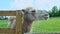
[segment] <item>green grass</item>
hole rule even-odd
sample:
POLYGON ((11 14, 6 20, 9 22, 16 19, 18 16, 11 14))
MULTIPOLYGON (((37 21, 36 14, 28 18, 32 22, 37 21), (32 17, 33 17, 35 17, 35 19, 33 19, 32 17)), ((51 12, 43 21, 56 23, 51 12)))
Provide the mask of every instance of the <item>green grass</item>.
POLYGON ((7 28, 8 21, 6 20, 0 20, 0 28, 7 28))
POLYGON ((57 18, 51 18, 48 20, 35 21, 33 22, 33 26, 32 31, 35 32, 60 32, 60 17, 55 17, 57 18))
MULTIPOLYGON (((33 25, 32 31, 35 32, 60 32, 60 17, 55 17, 57 18, 51 18, 48 20, 44 20, 38 21, 40 20, 34 21, 32 27, 33 25)), ((8 23, 8 21, 6 20, 0 20, 0 28, 6 28, 8 23)))

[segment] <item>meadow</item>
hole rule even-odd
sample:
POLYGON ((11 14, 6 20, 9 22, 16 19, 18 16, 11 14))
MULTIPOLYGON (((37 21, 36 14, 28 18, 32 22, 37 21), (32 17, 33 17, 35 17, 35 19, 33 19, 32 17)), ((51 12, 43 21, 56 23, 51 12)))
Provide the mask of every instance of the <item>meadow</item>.
POLYGON ((7 20, 0 20, 0 28, 7 28, 8 22, 7 20))
POLYGON ((38 19, 38 21, 34 21, 32 31, 35 32, 60 32, 60 17, 54 17, 56 18, 51 18, 47 20, 43 20, 39 21, 38 19))
MULTIPOLYGON (((38 20, 33 22, 32 27, 32 32, 60 32, 60 17, 53 17, 55 18, 50 18, 47 20, 40 20, 42 21, 38 20)), ((7 28, 8 21, 6 20, 0 20, 0 28, 7 28)))

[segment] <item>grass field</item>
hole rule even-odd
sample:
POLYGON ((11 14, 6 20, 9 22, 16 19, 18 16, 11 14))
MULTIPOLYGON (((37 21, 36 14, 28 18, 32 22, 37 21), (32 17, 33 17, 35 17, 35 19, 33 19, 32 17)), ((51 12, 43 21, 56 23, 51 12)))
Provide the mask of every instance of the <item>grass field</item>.
POLYGON ((6 20, 0 20, 0 28, 7 28, 8 21, 6 20))
POLYGON ((51 18, 48 20, 35 21, 34 20, 33 26, 33 30, 32 28, 33 32, 60 32, 60 17, 55 17, 57 18, 51 18))
MULTIPOLYGON (((33 25, 32 31, 35 32, 60 32, 60 17, 55 17, 57 18, 51 18, 48 20, 43 20, 39 21, 38 19, 38 21, 34 21, 32 27, 33 25)), ((2 20, 4 21, 0 20, 0 28, 6 28, 8 21, 6 20, 2 20)))

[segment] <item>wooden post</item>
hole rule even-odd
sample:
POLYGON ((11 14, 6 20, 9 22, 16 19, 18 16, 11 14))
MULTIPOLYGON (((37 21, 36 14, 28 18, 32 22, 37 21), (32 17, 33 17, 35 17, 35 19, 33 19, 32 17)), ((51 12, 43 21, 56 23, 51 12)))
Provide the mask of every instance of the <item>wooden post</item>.
POLYGON ((4 34, 15 34, 13 33, 18 34, 22 34, 22 21, 23 23, 22 15, 21 11, 17 10, 18 11, 2 11, 0 12, 0 16, 16 16, 16 29, 10 29, 6 28, 8 29, 3 28, 5 29, 0 29, 0 33, 4 32, 4 34))
POLYGON ((16 34, 22 34, 22 13, 20 11, 16 11, 16 34))

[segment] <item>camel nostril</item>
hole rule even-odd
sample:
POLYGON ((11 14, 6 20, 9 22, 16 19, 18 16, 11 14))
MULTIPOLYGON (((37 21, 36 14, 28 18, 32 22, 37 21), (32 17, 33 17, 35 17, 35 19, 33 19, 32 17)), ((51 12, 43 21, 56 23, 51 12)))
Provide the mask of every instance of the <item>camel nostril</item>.
POLYGON ((48 16, 48 14, 45 14, 45 16, 48 16))

